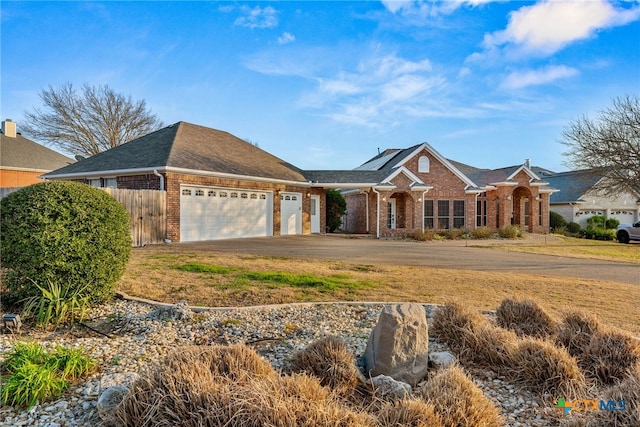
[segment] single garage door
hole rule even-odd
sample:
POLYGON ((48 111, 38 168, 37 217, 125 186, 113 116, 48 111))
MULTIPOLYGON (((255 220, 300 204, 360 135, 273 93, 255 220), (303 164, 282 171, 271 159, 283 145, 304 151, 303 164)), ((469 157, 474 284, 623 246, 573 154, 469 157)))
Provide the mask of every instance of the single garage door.
POLYGON ((636 212, 633 210, 611 210, 609 214, 609 218, 614 218, 618 220, 622 224, 630 224, 634 223, 634 220, 636 216, 636 212))
POLYGON ((272 215, 272 194, 267 192, 247 190, 193 186, 181 186, 180 209, 180 224, 181 241, 199 241, 238 238, 272 236, 272 215))
POLYGON ((302 234, 302 193, 282 193, 280 197, 281 199, 281 235, 295 235, 302 234))

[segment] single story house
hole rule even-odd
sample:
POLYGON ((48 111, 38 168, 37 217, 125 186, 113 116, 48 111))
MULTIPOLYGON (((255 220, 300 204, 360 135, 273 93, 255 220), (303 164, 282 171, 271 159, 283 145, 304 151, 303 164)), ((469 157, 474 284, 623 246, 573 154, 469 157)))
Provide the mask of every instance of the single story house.
POLYGON ((559 213, 568 222, 574 222, 580 224, 582 228, 586 228, 588 218, 597 215, 617 219, 622 224, 632 224, 640 219, 640 194, 628 192, 620 193, 613 196, 607 195, 600 191, 596 187, 606 183, 606 176, 596 175, 590 170, 580 170, 557 173, 548 176, 544 179, 559 191, 550 196, 550 210, 559 213))
POLYGON ((41 182, 40 175, 61 168, 74 162, 74 160, 24 137, 17 131, 15 122, 7 119, 2 122, 0 138, 0 188, 18 188, 41 182))
POLYGON ((404 149, 388 149, 353 170, 302 170, 226 132, 183 122, 179 122, 117 147, 44 175, 46 179, 76 180, 99 187, 163 190, 167 192, 166 203, 167 239, 178 242, 247 237, 318 233, 325 231, 325 191, 329 188, 342 190, 347 202, 347 212, 343 229, 355 233, 368 233, 377 237, 403 236, 417 230, 459 228, 472 229, 483 226, 495 229, 514 223, 531 232, 547 232, 549 225, 549 196, 554 190, 538 176, 529 163, 496 170, 479 169, 446 159, 427 143, 404 149))
POLYGON ((313 184, 327 188, 342 188, 347 204, 347 212, 343 227, 345 231, 357 233, 370 233, 380 237, 390 237, 403 236, 418 230, 486 227, 497 229, 509 225, 517 225, 528 232, 546 232, 549 228, 549 197, 555 190, 538 176, 527 160, 524 164, 495 170, 481 169, 446 159, 426 142, 406 149, 389 149, 381 152, 354 170, 340 171, 304 171, 305 175, 313 184))
POLYGON ((253 145, 226 132, 184 122, 179 122, 45 175, 45 179, 60 179, 80 181, 98 187, 163 190, 167 192, 166 203, 167 238, 173 242, 181 242, 249 237, 315 233, 324 229, 324 189, 312 187, 299 169, 253 145))

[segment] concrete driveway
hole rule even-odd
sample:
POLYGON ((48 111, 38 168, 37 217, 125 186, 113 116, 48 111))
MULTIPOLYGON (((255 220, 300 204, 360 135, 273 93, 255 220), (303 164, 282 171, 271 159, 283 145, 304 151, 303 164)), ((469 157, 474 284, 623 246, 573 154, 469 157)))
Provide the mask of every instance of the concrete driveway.
MULTIPOLYGON (((640 285, 640 265, 632 264, 544 255, 529 254, 475 247, 464 241, 430 242, 421 242, 390 240, 379 240, 367 237, 352 237, 344 235, 307 235, 264 238, 239 239, 191 243, 177 243, 201 251, 216 251, 272 256, 342 261, 355 264, 386 264, 431 267, 435 268, 509 272, 546 276, 554 276, 613 281, 640 285)), ((548 237, 534 236, 529 239, 542 239, 548 237)))

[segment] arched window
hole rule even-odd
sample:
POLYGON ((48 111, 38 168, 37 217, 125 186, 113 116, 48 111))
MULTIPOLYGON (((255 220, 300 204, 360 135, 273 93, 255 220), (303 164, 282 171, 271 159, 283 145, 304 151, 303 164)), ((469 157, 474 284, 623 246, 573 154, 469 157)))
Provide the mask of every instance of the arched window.
POLYGON ((430 161, 428 157, 426 156, 421 156, 419 159, 418 167, 418 171, 421 172, 428 173, 430 168, 430 161))

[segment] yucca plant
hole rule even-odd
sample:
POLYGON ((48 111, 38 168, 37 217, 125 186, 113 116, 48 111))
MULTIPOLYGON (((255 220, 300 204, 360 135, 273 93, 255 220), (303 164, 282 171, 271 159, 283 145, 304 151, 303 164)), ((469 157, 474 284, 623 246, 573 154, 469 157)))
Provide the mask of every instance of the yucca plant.
POLYGON ((23 313, 25 317, 34 317, 37 323, 44 326, 52 324, 56 327, 67 320, 72 322, 84 319, 85 311, 89 304, 89 296, 85 294, 88 284, 78 288, 71 286, 64 286, 51 281, 47 281, 46 288, 34 283, 40 292, 40 295, 31 297, 26 299, 23 309, 23 313))

